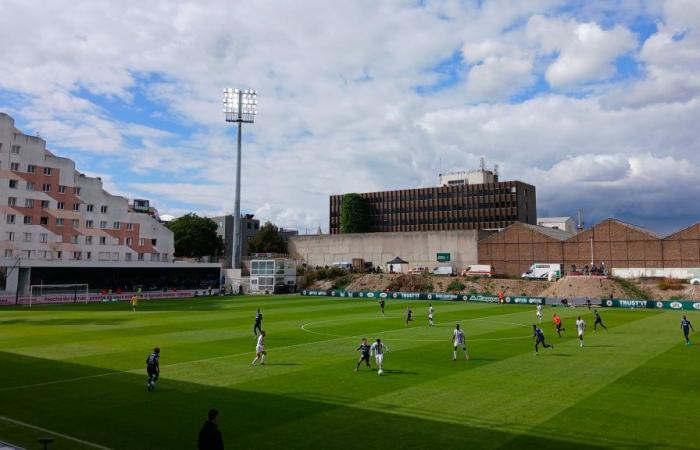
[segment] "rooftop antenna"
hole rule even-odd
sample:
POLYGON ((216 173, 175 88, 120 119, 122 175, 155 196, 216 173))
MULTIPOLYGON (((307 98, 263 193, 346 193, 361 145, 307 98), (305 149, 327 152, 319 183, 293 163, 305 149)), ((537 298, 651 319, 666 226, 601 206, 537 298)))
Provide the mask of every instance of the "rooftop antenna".
POLYGON ((482 157, 480 159, 480 169, 482 172, 485 171, 485 159, 486 158, 482 157))

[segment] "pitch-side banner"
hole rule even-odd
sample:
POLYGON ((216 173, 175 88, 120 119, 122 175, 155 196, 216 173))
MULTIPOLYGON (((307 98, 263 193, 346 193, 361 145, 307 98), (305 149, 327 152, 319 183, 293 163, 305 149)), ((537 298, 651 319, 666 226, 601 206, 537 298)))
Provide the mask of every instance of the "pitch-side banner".
MULTIPOLYGON (((300 293, 305 296, 326 296, 342 298, 384 299, 419 300, 458 301, 465 301, 483 303, 499 303, 499 297, 487 294, 458 294, 436 293, 417 293, 395 292, 367 291, 356 292, 352 291, 332 290, 314 290, 308 289, 300 293)), ((539 297, 524 297, 504 297, 503 303, 514 304, 545 304, 545 298, 539 297)))
POLYGON ((639 300, 611 299, 602 301, 602 305, 606 307, 636 309, 661 309, 684 310, 700 310, 700 302, 696 301, 681 300, 667 301, 639 300))

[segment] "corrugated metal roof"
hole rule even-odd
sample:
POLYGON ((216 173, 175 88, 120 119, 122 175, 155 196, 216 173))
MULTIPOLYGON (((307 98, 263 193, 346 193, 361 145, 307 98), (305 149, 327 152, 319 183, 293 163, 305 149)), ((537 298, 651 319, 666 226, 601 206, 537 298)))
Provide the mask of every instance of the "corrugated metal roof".
POLYGON ((564 241, 574 236, 575 234, 563 230, 555 229, 538 225, 526 224, 525 222, 520 224, 534 231, 560 241, 564 241))

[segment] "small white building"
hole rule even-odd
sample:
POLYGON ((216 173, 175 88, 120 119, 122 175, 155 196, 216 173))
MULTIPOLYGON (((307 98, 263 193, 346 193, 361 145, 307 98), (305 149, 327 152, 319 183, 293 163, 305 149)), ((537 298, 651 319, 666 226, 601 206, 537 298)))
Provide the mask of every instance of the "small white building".
POLYGON ((293 259, 285 258, 268 258, 264 259, 255 259, 250 261, 250 293, 280 293, 293 292, 296 282, 296 263, 293 259))
POLYGON ((576 234, 576 224, 575 220, 571 217, 550 217, 546 218, 538 218, 537 225, 553 229, 561 230, 572 234, 576 234))

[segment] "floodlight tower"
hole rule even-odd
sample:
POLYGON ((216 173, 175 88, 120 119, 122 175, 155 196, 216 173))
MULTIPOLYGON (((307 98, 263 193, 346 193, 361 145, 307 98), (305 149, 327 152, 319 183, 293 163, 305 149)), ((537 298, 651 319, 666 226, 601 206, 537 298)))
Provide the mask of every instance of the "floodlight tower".
POLYGON ((254 119, 257 112, 257 91, 251 90, 244 90, 225 88, 223 91, 223 110, 226 122, 238 123, 237 138, 237 156, 235 197, 234 212, 234 234, 233 253, 231 256, 232 268, 237 269, 241 267, 241 226, 240 203, 241 177, 241 157, 242 123, 254 123, 254 119))

